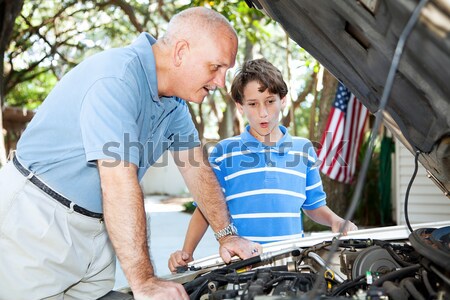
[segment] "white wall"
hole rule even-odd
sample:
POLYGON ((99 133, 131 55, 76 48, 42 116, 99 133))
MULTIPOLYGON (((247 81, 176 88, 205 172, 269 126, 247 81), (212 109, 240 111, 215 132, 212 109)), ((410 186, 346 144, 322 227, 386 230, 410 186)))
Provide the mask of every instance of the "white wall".
POLYGON ((170 155, 169 151, 166 151, 164 155, 156 162, 154 166, 150 167, 141 181, 141 185, 145 194, 164 194, 175 195, 186 194, 188 191, 184 181, 173 159, 172 155, 170 155))
MULTIPOLYGON (((419 167, 417 175, 411 188, 408 204, 408 214, 410 223, 428 222, 437 221, 445 221, 450 220, 450 199, 446 197, 436 185, 427 177, 425 168, 419 163, 419 167)), ((414 170, 414 155, 400 142, 396 139, 395 144, 395 161, 393 165, 395 182, 395 198, 392 200, 395 201, 395 217, 398 224, 405 224, 404 211, 404 202, 407 187, 414 170)))

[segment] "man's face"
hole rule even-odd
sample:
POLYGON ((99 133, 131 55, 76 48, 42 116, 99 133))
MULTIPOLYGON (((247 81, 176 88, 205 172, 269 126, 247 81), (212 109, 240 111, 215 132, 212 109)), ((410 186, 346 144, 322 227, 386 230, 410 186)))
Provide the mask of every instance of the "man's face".
POLYGON ((179 85, 177 88, 179 91, 178 95, 185 100, 196 103, 201 103, 210 91, 214 91, 217 87, 225 87, 225 76, 228 69, 234 66, 237 50, 237 39, 229 33, 225 33, 218 31, 218 35, 207 38, 200 38, 201 42, 191 43, 189 51, 183 62, 182 69, 182 75, 179 83, 173 83, 179 85))
POLYGON ((250 127, 250 133, 261 142, 272 142, 276 141, 280 138, 279 121, 280 112, 285 106, 285 98, 280 99, 279 95, 270 93, 268 89, 263 92, 259 92, 260 84, 256 81, 250 81, 245 87, 243 93, 244 95, 243 104, 236 104, 240 112, 247 117, 250 127))

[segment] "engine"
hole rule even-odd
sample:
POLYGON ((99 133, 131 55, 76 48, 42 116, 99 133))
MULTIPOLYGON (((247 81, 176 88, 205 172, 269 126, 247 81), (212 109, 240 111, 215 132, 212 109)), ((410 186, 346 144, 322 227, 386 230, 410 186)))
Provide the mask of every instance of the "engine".
POLYGON ((183 284, 191 299, 209 300, 224 299, 350 299, 450 299, 450 225, 439 229, 429 228, 415 230, 406 241, 389 241, 377 239, 347 239, 343 240, 333 239, 315 244, 309 247, 294 247, 265 252, 259 256, 225 265, 208 268, 190 266, 186 271, 198 275, 183 284))

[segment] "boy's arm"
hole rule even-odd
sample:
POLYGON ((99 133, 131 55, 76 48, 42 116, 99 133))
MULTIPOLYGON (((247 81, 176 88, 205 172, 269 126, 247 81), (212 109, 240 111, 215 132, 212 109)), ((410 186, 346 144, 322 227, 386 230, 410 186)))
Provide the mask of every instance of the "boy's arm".
MULTIPOLYGON (((333 232, 339 232, 341 228, 345 221, 345 220, 334 213, 329 207, 325 205, 315 209, 309 210, 303 209, 304 212, 314 221, 323 225, 330 226, 333 232)), ((348 221, 342 233, 346 236, 348 231, 354 231, 359 229, 355 224, 350 221, 348 221)))
POLYGON ((168 262, 168 266, 171 272, 176 272, 176 268, 180 266, 186 266, 188 262, 193 261, 193 254, 196 248, 203 236, 209 226, 207 221, 203 215, 197 206, 191 218, 186 235, 182 251, 179 250, 171 254, 168 262))

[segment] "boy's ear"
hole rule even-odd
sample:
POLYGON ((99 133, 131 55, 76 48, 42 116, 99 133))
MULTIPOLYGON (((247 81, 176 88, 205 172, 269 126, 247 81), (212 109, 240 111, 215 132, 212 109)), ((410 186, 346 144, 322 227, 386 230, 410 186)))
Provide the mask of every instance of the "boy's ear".
POLYGON ((286 96, 284 96, 284 97, 280 99, 281 105, 282 110, 285 108, 287 103, 286 96))
POLYGON ((245 115, 244 113, 242 104, 236 102, 236 106, 241 115, 243 116, 245 115))
POLYGON ((182 64, 183 60, 190 50, 189 44, 188 41, 184 40, 180 40, 176 42, 174 49, 173 58, 173 62, 176 67, 178 67, 182 64))

